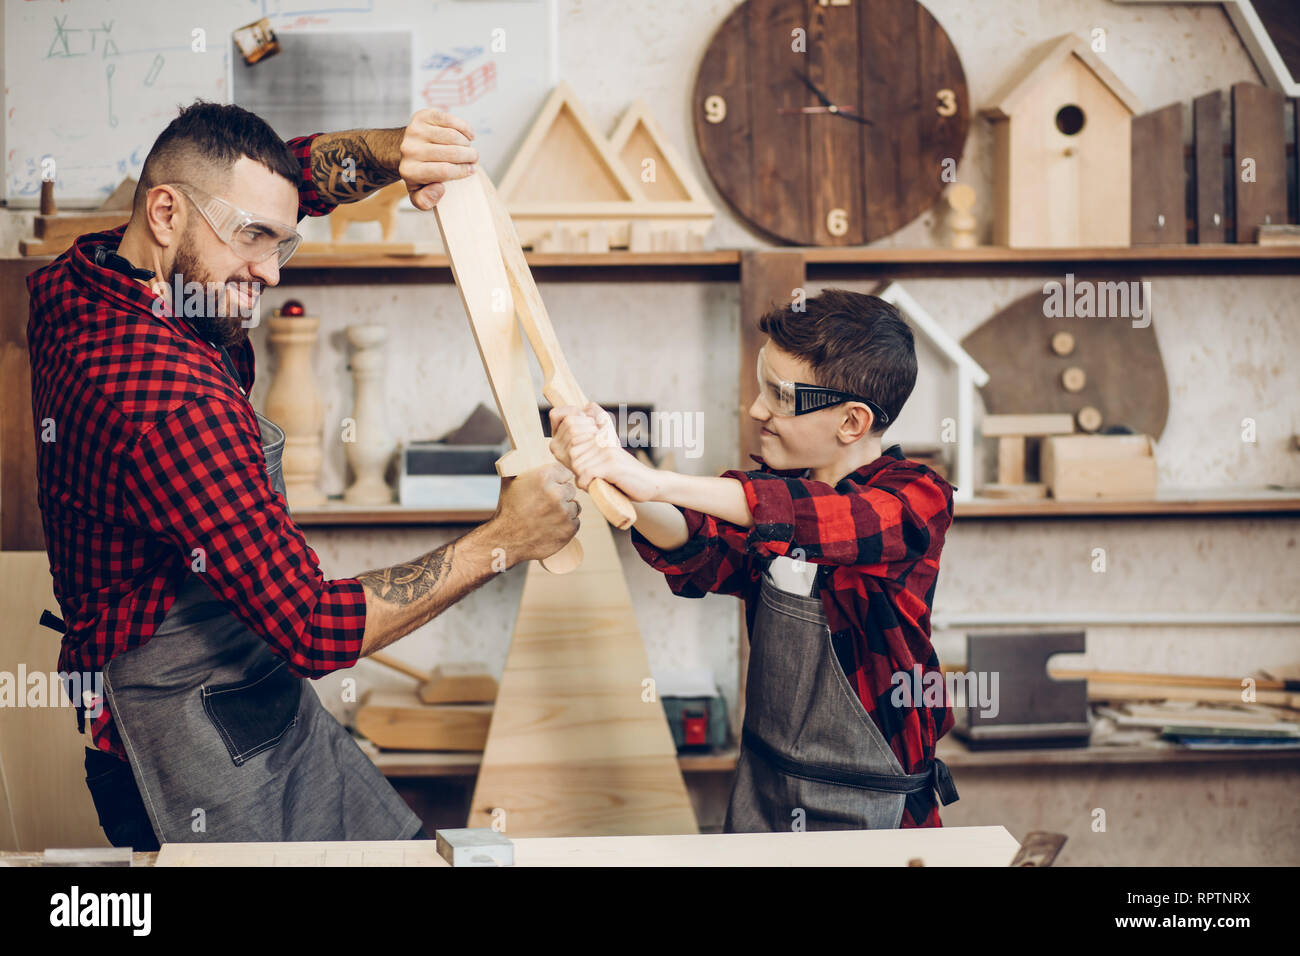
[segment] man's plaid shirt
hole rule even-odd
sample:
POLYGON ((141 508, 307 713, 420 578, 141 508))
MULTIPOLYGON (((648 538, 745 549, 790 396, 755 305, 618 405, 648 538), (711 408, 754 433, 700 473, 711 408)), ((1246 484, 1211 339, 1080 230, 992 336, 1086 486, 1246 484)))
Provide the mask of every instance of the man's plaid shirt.
MULTIPOLYGON (((633 529, 634 546, 649 564, 665 574, 674 594, 696 598, 708 593, 732 594, 744 599, 748 626, 753 627, 764 564, 774 556, 786 556, 833 568, 819 579, 821 598, 836 655, 848 679, 907 774, 927 771, 938 741, 953 725, 953 715, 945 690, 942 706, 896 706, 891 699, 898 686, 892 675, 903 673, 912 689, 913 667, 941 675, 939 661, 930 640, 930 615, 943 543, 953 515, 952 487, 928 467, 906 459, 896 445, 834 486, 763 467, 758 472, 728 471, 723 475, 741 481, 755 524, 748 530, 689 509, 683 509, 691 539, 677 551, 661 552, 633 529)), ((941 826, 933 790, 907 796, 901 827, 941 826)))
MULTIPOLYGON (((258 423, 247 396, 254 382, 254 354, 248 340, 231 350, 244 392, 225 373, 219 351, 167 307, 154 312, 155 294, 136 280, 93 263, 93 247, 105 243, 116 249, 126 227, 81 237, 55 261, 28 276, 31 310, 28 327, 40 506, 55 592, 67 627, 57 665, 62 672, 98 672, 115 656, 149 642, 173 603, 185 575, 203 558, 205 583, 245 625, 264 639, 295 674, 312 678, 353 664, 359 655, 367 610, 361 584, 354 579, 324 580, 315 555, 267 479, 258 423)), ((300 163, 299 217, 326 215, 336 206, 313 188, 309 159, 313 135, 287 143, 300 163)), ((127 759, 106 704, 90 724, 94 747, 127 759)))

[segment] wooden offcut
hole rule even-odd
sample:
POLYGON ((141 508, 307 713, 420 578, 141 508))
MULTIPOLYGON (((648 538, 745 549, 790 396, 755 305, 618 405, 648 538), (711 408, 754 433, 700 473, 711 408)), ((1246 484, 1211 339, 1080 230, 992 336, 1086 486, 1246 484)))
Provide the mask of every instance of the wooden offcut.
POLYGON ((498 693, 498 682, 484 663, 475 662, 441 664, 435 667, 428 681, 420 687, 418 693, 422 701, 427 704, 458 703, 485 703, 494 701, 498 693))
POLYGON ((408 692, 372 692, 358 711, 356 719, 357 730, 378 747, 397 750, 478 752, 484 749, 493 707, 489 704, 461 704, 425 705, 416 694, 408 692))
POLYGON ((1287 223, 1287 183, 1284 135, 1284 109, 1286 101, 1282 93, 1253 83, 1237 83, 1232 88, 1233 126, 1233 149, 1235 161, 1235 218, 1237 243, 1255 243, 1259 226, 1287 223))
POLYGON ((1227 210, 1224 177, 1224 96, 1216 89, 1193 99, 1193 133, 1196 192, 1196 234, 1198 243, 1221 243, 1226 240, 1227 210))
POLYGON ((1183 104, 1175 103, 1161 109, 1133 118, 1131 136, 1132 199, 1131 204, 1131 241, 1133 245, 1182 244, 1187 242, 1184 158, 1183 104))
POLYGON ((1065 414, 991 414, 984 417, 981 426, 981 432, 984 437, 1027 436, 1041 436, 1072 433, 1074 429, 1072 416, 1065 414))

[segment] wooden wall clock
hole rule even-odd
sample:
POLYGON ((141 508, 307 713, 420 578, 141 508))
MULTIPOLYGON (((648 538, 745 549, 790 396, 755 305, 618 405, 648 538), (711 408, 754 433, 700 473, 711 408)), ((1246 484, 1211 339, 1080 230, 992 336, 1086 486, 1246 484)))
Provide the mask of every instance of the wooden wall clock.
POLYGON ((959 161, 969 126, 969 95, 960 60, 946 32, 917 0, 747 0, 731 13, 709 42, 698 72, 693 97, 694 127, 705 166, 719 192, 745 221, 772 237, 799 245, 849 245, 867 243, 898 230, 935 203, 944 187, 944 160, 959 161))

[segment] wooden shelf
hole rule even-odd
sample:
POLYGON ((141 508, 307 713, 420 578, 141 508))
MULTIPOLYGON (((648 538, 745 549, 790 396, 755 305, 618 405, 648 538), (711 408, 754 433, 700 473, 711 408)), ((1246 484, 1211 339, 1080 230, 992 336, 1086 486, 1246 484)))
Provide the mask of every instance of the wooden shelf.
MULTIPOLYGON (((951 768, 1033 767, 1038 766, 1089 766, 1119 764, 1144 765, 1300 760, 1300 750, 1282 751, 1201 751, 1163 742, 1148 745, 1094 746, 1079 748, 1019 749, 972 751, 962 741, 950 735, 938 742, 937 755, 951 768)), ((391 752, 370 752, 371 759, 387 778, 470 777, 476 775, 482 758, 480 753, 391 752)), ((734 772, 739 751, 731 748, 713 753, 680 755, 678 761, 683 773, 734 772)))
MULTIPOLYGON (((1154 500, 1117 499, 1093 501, 1081 501, 982 499, 958 502, 955 507, 955 519, 1105 517, 1174 517, 1182 515, 1205 515, 1300 514, 1300 489, 1277 490, 1257 489, 1210 489, 1166 492, 1154 500)), ((493 510, 413 509, 394 506, 366 508, 338 505, 317 509, 295 511, 292 516, 300 527, 422 526, 480 524, 493 516, 493 510)))
POLYGON ((494 509, 422 509, 406 508, 399 505, 362 507, 347 506, 339 504, 313 509, 296 510, 292 512, 293 519, 300 527, 328 526, 341 527, 348 526, 352 527, 381 525, 394 526, 411 526, 479 524, 491 518, 494 513, 494 509))
MULTIPOLYGON (((1257 246, 1249 243, 1098 248, 1081 247, 1022 249, 981 245, 972 249, 875 247, 759 247, 764 251, 801 253, 811 272, 840 272, 855 268, 875 272, 930 274, 951 272, 1025 274, 1059 271, 1060 266, 1121 266, 1129 271, 1138 267, 1167 274, 1217 272, 1290 272, 1300 263, 1300 246, 1257 246)), ((736 278, 745 249, 717 249, 694 252, 652 253, 619 251, 579 254, 527 253, 529 266, 553 277, 566 272, 582 272, 586 278, 595 278, 608 269, 610 279, 644 269, 644 278, 655 278, 660 272, 686 270, 711 278, 736 278)), ((284 269, 289 284, 299 277, 338 282, 356 282, 347 273, 386 271, 438 274, 421 278, 445 281, 452 279, 447 255, 385 255, 368 252, 361 254, 313 253, 297 255, 284 269)))
MULTIPOLYGON (((395 778, 426 777, 463 777, 476 775, 482 758, 482 753, 414 752, 377 751, 367 742, 360 742, 363 749, 386 777, 395 778)), ((683 773, 714 772, 729 772, 734 770, 739 751, 730 749, 711 753, 680 755, 678 761, 683 773)))
POLYGON ((1198 515, 1300 514, 1300 489, 1191 489, 1160 492, 1155 499, 1111 499, 1091 501, 1059 501, 1051 498, 1025 500, 977 498, 956 503, 954 517, 958 519, 1001 518, 1108 517, 1153 517, 1198 515))

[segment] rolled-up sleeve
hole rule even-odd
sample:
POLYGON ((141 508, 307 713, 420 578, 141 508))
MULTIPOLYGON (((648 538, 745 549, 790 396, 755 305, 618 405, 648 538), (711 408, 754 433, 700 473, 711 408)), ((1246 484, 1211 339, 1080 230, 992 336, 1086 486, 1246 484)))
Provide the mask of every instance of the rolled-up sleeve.
POLYGON ((299 178, 298 182, 299 200, 298 220, 310 216, 316 217, 328 215, 337 207, 337 203, 321 195, 315 184, 311 162, 311 146, 320 133, 310 135, 289 140, 287 144, 299 163, 299 178))
POLYGON ((672 591, 681 597, 701 597, 709 593, 741 595, 745 593, 755 578, 755 572, 744 548, 745 534, 743 530, 701 512, 682 508, 689 537, 685 544, 674 550, 659 550, 633 527, 630 537, 639 555, 650 566, 664 574, 672 591))
POLYGON ((857 566, 872 576, 895 578, 899 571, 940 547, 952 516, 951 490, 921 474, 907 472, 885 484, 858 484, 847 480, 836 486, 810 479, 734 470, 724 474, 741 482, 754 522, 744 546, 751 553, 768 556, 788 556, 816 563, 857 566))
POLYGON ((184 403, 139 436, 127 450, 127 460, 120 469, 124 512, 138 525, 175 547, 184 561, 249 629, 261 636, 297 675, 312 678, 353 665, 359 656, 366 619, 366 599, 361 583, 354 579, 325 580, 317 558, 290 517, 282 498, 271 489, 253 410, 219 396, 207 396, 184 403))

